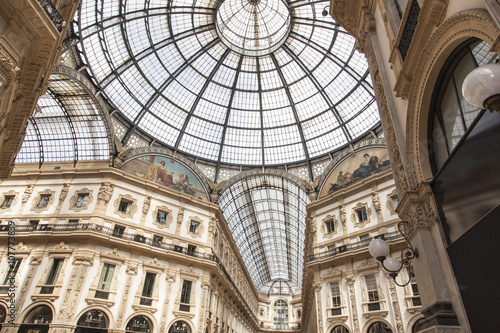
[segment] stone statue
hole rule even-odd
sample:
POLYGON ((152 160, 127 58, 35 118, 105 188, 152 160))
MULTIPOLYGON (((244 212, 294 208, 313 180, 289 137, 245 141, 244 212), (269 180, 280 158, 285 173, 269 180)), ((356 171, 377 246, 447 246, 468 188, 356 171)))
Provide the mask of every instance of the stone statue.
POLYGON ((119 168, 123 163, 123 161, 126 156, 133 148, 129 147, 128 145, 124 146, 123 145, 121 141, 115 136, 115 144, 117 152, 117 155, 114 160, 114 167, 119 168))
POLYGON ((316 190, 317 187, 319 182, 320 176, 318 176, 312 180, 307 181, 303 179, 301 179, 302 183, 303 183, 307 190, 307 193, 311 201, 315 201, 317 197, 316 190))
POLYGON ((214 183, 210 178, 206 177, 206 179, 211 189, 210 200, 215 203, 219 198, 219 192, 226 181, 218 182, 220 183, 214 183))

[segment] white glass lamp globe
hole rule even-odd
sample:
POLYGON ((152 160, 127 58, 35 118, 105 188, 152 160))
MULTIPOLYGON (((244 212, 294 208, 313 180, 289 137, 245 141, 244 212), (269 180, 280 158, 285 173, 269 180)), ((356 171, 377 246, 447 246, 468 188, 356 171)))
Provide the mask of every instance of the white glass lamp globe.
POLYGON ((372 240, 369 245, 369 251, 371 255, 375 258, 380 261, 382 261, 389 255, 390 251, 389 247, 385 241, 382 239, 378 238, 372 240))
POLYGON ((468 103, 478 108, 488 108, 486 103, 489 98, 500 94, 500 64, 487 64, 476 68, 469 73, 465 79, 462 86, 462 92, 464 97, 468 103))
POLYGON ((401 268, 401 264, 400 263, 397 259, 389 257, 384 260, 383 265, 386 270, 390 272, 399 272, 401 268))

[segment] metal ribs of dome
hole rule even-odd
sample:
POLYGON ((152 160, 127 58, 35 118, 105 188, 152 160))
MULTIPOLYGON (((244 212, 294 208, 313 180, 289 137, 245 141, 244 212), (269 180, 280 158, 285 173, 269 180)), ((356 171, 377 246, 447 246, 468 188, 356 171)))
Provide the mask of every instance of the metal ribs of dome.
MULTIPOLYGON (((354 40, 329 17, 322 17, 321 12, 328 2, 290 1, 286 3, 290 14, 290 30, 284 43, 268 54, 251 57, 228 48, 218 35, 215 25, 219 2, 203 0, 187 3, 177 0, 122 1, 114 0, 93 1, 83 0, 74 28, 79 38, 78 48, 89 74, 100 91, 129 123, 129 130, 122 140, 125 144, 135 131, 146 134, 158 143, 198 158, 222 164, 255 166, 266 165, 280 165, 313 160, 347 145, 378 125, 379 118, 365 58, 354 49, 354 40)), ((270 34, 282 30, 269 27, 270 34)))

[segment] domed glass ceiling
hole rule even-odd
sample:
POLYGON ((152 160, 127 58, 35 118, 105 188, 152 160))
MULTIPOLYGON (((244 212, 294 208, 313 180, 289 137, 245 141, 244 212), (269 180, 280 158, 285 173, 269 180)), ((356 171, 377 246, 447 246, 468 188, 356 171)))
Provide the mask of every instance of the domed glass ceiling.
POLYGON ((148 135, 157 142, 195 157, 224 164, 249 165, 279 165, 311 160, 345 146, 380 124, 365 57, 354 50, 354 40, 330 16, 324 17, 320 14, 329 1, 239 0, 212 1, 208 0, 185 1, 181 0, 83 0, 74 29, 80 39, 78 47, 89 74, 103 95, 130 124, 130 130, 122 140, 125 145, 132 132, 138 131, 148 135))

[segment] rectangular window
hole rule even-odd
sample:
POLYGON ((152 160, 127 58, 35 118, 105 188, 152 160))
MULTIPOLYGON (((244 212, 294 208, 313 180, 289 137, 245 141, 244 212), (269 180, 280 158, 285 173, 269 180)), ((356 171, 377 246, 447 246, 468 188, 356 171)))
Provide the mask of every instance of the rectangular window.
POLYGON ((334 221, 330 219, 330 220, 325 221, 325 224, 327 233, 335 232, 334 231, 334 221))
POLYGON ((13 263, 12 261, 12 265, 9 265, 7 272, 3 281, 3 285, 10 285, 12 281, 14 281, 15 278, 19 268, 22 261, 22 259, 15 259, 13 263))
POLYGON ((359 222, 366 221, 367 219, 367 215, 366 208, 364 208, 356 210, 356 212, 358 219, 359 222))
POLYGON ((365 276, 365 280, 367 288, 368 296, 368 301, 372 304, 368 304, 368 310, 371 311, 380 310, 380 305, 378 302, 379 300, 378 289, 375 274, 370 274, 372 275, 367 275, 365 276))
POLYGON ((187 250, 187 254, 190 255, 194 255, 196 250, 196 246, 192 245, 188 245, 187 250))
POLYGON ((12 204, 15 197, 14 195, 8 195, 4 196, 4 199, 0 207, 1 208, 3 209, 10 208, 12 204))
POLYGON ((39 223, 39 220, 31 220, 30 219, 29 224, 33 229, 36 229, 39 223))
POLYGON ((142 294, 140 294, 144 297, 152 297, 153 293, 154 286, 155 282, 156 275, 155 273, 147 272, 145 276, 144 285, 143 284, 142 294))
POLYGON ((79 193, 77 197, 77 199, 75 203, 75 207, 86 207, 89 196, 89 194, 87 193, 79 193))
POLYGON ((412 301, 413 306, 421 306, 421 300, 419 296, 419 293, 418 286, 416 282, 415 274, 414 273, 413 266, 408 266, 407 271, 410 277, 410 283, 412 294, 413 294, 412 301))
POLYGON ((334 282, 331 282, 330 285, 332 301, 332 305, 333 309, 331 311, 331 315, 334 316, 340 315, 342 314, 341 305, 341 295, 338 281, 334 282))
POLYGON ((199 227, 200 223, 195 221, 191 221, 190 224, 189 231, 192 233, 197 234, 198 232, 199 227))
POLYGON ((49 201, 51 197, 51 194, 41 194, 40 197, 40 199, 37 205, 37 208, 44 208, 48 206, 49 201))
POLYGON ((369 234, 367 234, 359 236, 360 240, 360 241, 362 244, 363 245, 369 245, 370 241, 370 237, 369 234))
POLYGON ((153 238, 153 245, 157 246, 161 245, 162 241, 163 241, 163 237, 162 236, 154 235, 153 238))
POLYGON ((180 310, 183 311, 189 312, 190 310, 190 299, 191 295, 192 281, 184 280, 183 281, 182 289, 181 291, 180 306, 180 310))
POLYGON ((122 199, 120 202, 118 209, 118 211, 122 212, 123 213, 129 214, 130 213, 131 205, 132 207, 132 202, 127 200, 122 199))
POLYGON ((399 204, 399 199, 397 195, 395 195, 391 197, 393 206, 393 209, 396 209, 399 204))
POLYGON ((53 261, 51 269, 48 275, 46 280, 45 285, 54 285, 56 282, 62 267, 64 260, 63 258, 54 258, 53 261))
POLYGON ((114 273, 115 268, 116 266, 111 264, 105 263, 104 262, 97 289, 107 291, 111 290, 110 289, 112 280, 114 273))
POLYGON ((163 210, 158 210, 156 218, 156 222, 164 224, 166 223, 168 212, 162 211, 163 210))
POLYGON ((120 226, 116 225, 115 224, 112 235, 115 237, 117 237, 122 238, 125 230, 125 227, 120 226))

